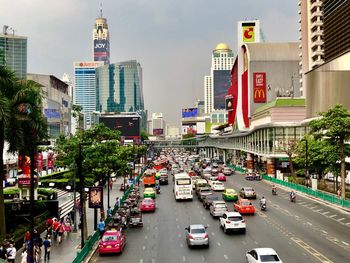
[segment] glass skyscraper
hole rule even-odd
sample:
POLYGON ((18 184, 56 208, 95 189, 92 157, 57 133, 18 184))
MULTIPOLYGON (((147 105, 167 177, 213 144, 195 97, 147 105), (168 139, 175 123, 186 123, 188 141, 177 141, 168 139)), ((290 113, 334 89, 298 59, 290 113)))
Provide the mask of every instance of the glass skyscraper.
POLYGON ((96 110, 102 113, 105 112, 137 112, 144 111, 143 87, 142 84, 142 69, 140 64, 135 59, 130 61, 122 62, 103 66, 96 69, 96 110))
POLYGON ((84 127, 88 129, 91 125, 92 117, 91 118, 92 113, 96 110, 96 68, 105 64, 101 61, 97 62, 75 62, 74 65, 75 83, 74 96, 74 104, 78 105, 82 107, 82 112, 84 115, 84 127))
POLYGON ((0 66, 5 66, 14 71, 16 76, 21 79, 26 78, 27 72, 27 37, 18 36, 13 34, 0 34, 0 66))

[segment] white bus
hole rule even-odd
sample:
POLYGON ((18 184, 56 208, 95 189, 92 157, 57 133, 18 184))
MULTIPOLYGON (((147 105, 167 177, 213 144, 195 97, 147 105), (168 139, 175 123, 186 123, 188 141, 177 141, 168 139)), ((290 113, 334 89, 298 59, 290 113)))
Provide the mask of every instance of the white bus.
POLYGON ((188 199, 192 200, 193 198, 193 192, 191 178, 187 173, 179 173, 174 175, 174 191, 175 199, 178 200, 183 200, 188 199))

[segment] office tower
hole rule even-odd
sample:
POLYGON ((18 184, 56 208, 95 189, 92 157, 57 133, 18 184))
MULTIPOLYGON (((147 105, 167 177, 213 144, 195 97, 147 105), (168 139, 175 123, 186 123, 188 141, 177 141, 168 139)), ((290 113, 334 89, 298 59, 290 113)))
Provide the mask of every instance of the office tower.
POLYGON ((140 64, 135 59, 130 61, 123 62, 102 66, 96 70, 96 89, 97 91, 96 106, 95 110, 102 112, 133 112, 144 111, 143 87, 142 82, 142 69, 140 64))
POLYGON ((107 19, 103 17, 102 11, 102 7, 101 6, 100 13, 100 17, 96 18, 93 30, 93 39, 94 57, 94 61, 103 61, 105 65, 110 63, 110 52, 109 33, 107 19))
POLYGON ((15 35, 15 30, 4 25, 3 30, 3 34, 0 34, 0 66, 5 66, 14 71, 16 76, 21 79, 26 78, 27 72, 27 38, 22 36, 15 35))
POLYGON ((82 112, 84 115, 84 128, 89 128, 92 123, 92 114, 96 109, 96 68, 104 65, 103 61, 96 62, 92 61, 84 61, 80 62, 74 62, 75 86, 73 96, 74 100, 74 104, 78 105, 82 107, 82 112))
POLYGON ((230 72, 232 68, 234 60, 233 52, 228 45, 224 43, 221 43, 216 46, 212 53, 211 76, 205 76, 205 93, 204 91, 205 97, 205 109, 206 113, 211 113, 214 109, 216 110, 225 109, 225 96, 230 85, 230 78, 231 80, 230 72))

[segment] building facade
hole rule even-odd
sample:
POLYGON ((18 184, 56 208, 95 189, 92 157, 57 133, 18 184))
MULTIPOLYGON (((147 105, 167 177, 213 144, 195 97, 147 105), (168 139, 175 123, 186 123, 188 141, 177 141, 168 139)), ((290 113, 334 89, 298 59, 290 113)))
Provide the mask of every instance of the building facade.
POLYGON ((149 124, 149 129, 148 133, 155 136, 162 136, 166 135, 166 123, 163 116, 163 113, 152 113, 152 118, 150 123, 149 124))
POLYGON ((31 74, 27 74, 27 79, 32 80, 39 84, 42 88, 44 96, 43 103, 43 112, 48 124, 48 131, 50 139, 57 139, 61 133, 66 136, 71 133, 71 119, 72 99, 69 93, 69 85, 63 81, 52 75, 38 74, 33 74, 29 73, 31 74))
POLYGON ((93 45, 94 61, 103 61, 105 65, 110 63, 110 47, 109 32, 107 20, 105 17, 104 19, 102 13, 102 9, 101 7, 100 13, 100 17, 96 18, 93 30, 93 45))
POLYGON ((95 110, 101 112, 133 112, 144 111, 143 85, 142 84, 142 69, 140 64, 135 59, 130 61, 123 62, 102 66, 96 70, 96 89, 97 93, 96 100, 96 106, 95 110))
POLYGON ((96 68, 104 65, 104 61, 93 62, 95 61, 83 61, 79 62, 74 62, 75 86, 73 94, 73 99, 74 97, 73 103, 82 107, 82 112, 84 116, 84 128, 89 128, 92 124, 92 114, 96 109, 96 68))
POLYGON ((6 26, 4 26, 4 34, 0 34, 0 66, 5 66, 14 71, 16 76, 21 79, 26 78, 27 72, 27 37, 19 36, 15 35, 13 29, 12 34, 8 34, 9 28, 6 26))
POLYGON ((225 109, 225 96, 230 85, 230 72, 232 68, 234 60, 233 52, 227 44, 223 43, 219 43, 213 51, 212 53, 212 57, 211 72, 210 76, 205 76, 204 81, 204 93, 205 109, 206 113, 210 113, 215 109, 225 109))

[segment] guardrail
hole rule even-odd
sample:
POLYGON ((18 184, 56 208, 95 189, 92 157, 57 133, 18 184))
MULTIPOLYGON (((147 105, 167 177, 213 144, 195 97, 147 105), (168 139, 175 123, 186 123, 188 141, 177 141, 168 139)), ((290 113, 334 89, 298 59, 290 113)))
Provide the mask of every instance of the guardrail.
MULTIPOLYGON (((86 241, 84 247, 80 250, 82 251, 78 252, 76 258, 71 262, 74 263, 81 263, 93 248, 95 244, 99 239, 100 235, 99 231, 95 231, 94 234, 89 237, 86 241)), ((121 203, 126 200, 130 192, 133 188, 135 184, 137 184, 140 180, 144 171, 145 171, 146 167, 146 166, 141 169, 141 170, 134 183, 123 195, 121 199, 121 203)), ((106 225, 110 222, 111 218, 112 217, 108 217, 104 220, 106 225)), ((117 212, 118 208, 119 207, 115 207, 112 211, 112 215, 113 215, 117 212)))
POLYGON ((323 191, 316 190, 312 190, 312 189, 305 186, 288 182, 275 178, 267 176, 268 175, 263 175, 263 179, 284 186, 288 187, 301 192, 305 194, 310 195, 323 200, 329 202, 333 204, 339 205, 343 207, 350 208, 350 201, 337 197, 336 195, 327 193, 323 191))

